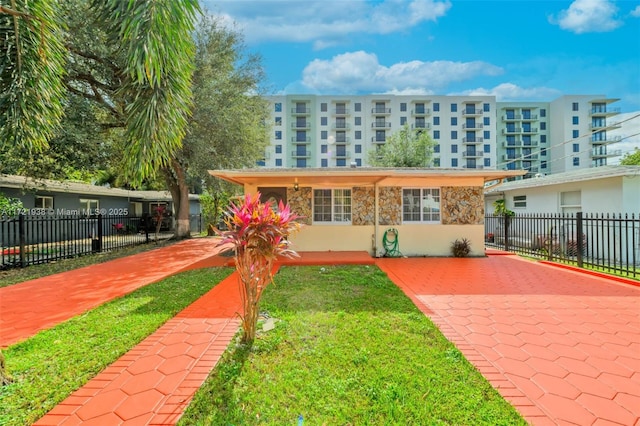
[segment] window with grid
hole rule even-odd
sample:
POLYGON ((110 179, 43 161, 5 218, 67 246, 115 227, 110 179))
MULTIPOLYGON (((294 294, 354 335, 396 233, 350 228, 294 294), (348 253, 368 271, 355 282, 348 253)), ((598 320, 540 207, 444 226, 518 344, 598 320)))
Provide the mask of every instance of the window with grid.
POLYGON ((440 223, 440 188, 405 188, 403 191, 403 222, 440 223))
POLYGON ((313 222, 338 223, 351 223, 351 189, 315 189, 313 201, 313 222))

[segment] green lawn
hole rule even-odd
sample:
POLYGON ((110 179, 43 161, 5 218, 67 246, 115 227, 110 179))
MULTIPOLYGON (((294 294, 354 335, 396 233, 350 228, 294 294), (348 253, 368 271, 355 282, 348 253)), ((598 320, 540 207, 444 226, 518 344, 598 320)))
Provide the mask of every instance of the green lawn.
POLYGON ((181 420, 180 425, 293 425, 301 415, 305 425, 478 425, 509 425, 526 424, 513 407, 502 398, 462 355, 387 277, 377 267, 346 266, 342 267, 289 267, 281 269, 275 279, 276 285, 268 288, 263 297, 262 310, 277 320, 275 330, 260 334, 252 349, 233 344, 197 395, 181 420))
POLYGON ((231 268, 213 268, 183 273, 142 288, 126 296, 110 302, 48 330, 44 331, 25 341, 11 346, 4 351, 8 371, 16 381, 0 390, 0 425, 26 425, 31 424, 110 364, 136 345, 160 326, 213 287, 231 272, 231 268))

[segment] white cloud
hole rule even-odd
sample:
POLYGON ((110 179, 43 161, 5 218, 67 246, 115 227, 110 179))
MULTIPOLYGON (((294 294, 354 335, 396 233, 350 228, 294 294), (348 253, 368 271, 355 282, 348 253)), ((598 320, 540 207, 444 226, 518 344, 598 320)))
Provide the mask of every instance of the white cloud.
POLYGON ((310 89, 322 92, 347 93, 355 93, 361 91, 369 91, 386 92, 393 91, 397 93, 408 90, 423 90, 429 92, 436 89, 441 89, 453 82, 466 80, 483 75, 495 76, 503 73, 502 68, 482 61, 463 62, 441 61, 424 62, 416 60, 408 62, 402 62, 387 66, 381 65, 376 54, 361 51, 339 54, 328 60, 316 59, 307 65, 303 71, 303 84, 310 89))
POLYGON ((227 1, 215 4, 217 10, 212 11, 226 21, 235 22, 249 43, 276 41, 301 42, 314 42, 314 49, 320 49, 334 45, 354 34, 386 34, 403 31, 427 21, 435 21, 446 14, 451 7, 450 0, 413 0, 409 2, 401 0, 388 0, 375 4, 364 1, 315 1, 227 1))
POLYGON ((578 34, 593 32, 607 32, 615 29, 622 25, 622 21, 618 20, 616 17, 618 10, 611 0, 575 0, 567 10, 562 10, 557 17, 549 17, 550 23, 559 25, 562 29, 574 32, 578 34))
POLYGON ((640 5, 638 5, 637 7, 630 12, 630 16, 635 17, 640 17, 640 5))
POLYGON ((495 96, 497 101, 511 101, 526 100, 530 101, 537 100, 546 101, 557 97, 562 96, 562 92, 555 89, 544 87, 524 88, 512 83, 503 83, 490 89, 482 88, 471 89, 469 90, 457 93, 450 93, 450 95, 467 96, 495 96))

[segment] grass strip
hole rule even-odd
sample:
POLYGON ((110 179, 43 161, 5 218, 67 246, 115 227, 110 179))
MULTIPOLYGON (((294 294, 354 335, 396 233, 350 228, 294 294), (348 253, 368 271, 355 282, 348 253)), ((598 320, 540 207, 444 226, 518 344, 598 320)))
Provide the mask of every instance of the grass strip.
POLYGON ((0 425, 26 425, 31 424, 149 335, 187 306, 199 298, 232 272, 232 268, 211 268, 182 273, 136 290, 130 294, 107 303, 47 330, 41 332, 26 341, 10 346, 3 352, 6 358, 8 372, 14 377, 15 382, 0 389, 0 425))
POLYGON ((260 333, 253 346, 231 346, 195 397, 180 421, 179 425, 274 425, 297 424, 300 415, 305 425, 407 425, 411 424, 522 425, 527 424, 516 411, 413 304, 377 267, 360 266, 282 268, 275 278, 275 284, 265 291, 261 307, 276 320, 274 330, 260 333))

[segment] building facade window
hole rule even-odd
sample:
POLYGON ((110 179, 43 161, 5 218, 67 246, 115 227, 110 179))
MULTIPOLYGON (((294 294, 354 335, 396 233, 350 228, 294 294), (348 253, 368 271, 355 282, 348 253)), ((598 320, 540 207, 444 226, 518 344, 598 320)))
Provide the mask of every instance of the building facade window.
POLYGON ((326 159, 321 159, 321 167, 328 167, 328 160, 326 159))
POLYGON ((514 196, 513 199, 513 204, 515 208, 526 208, 527 205, 526 200, 526 195, 521 195, 519 196, 514 196))
POLYGON ((322 154, 326 154, 328 151, 328 145, 324 144, 322 144, 321 147, 321 152, 322 154))
POLYGON ((457 124, 457 117, 451 117, 450 122, 452 126, 456 126, 457 124))
POLYGON ((451 167, 458 167, 458 160, 457 158, 453 158, 452 160, 451 158, 451 167))
POLYGON ((351 222, 351 189, 315 189, 313 195, 313 221, 321 223, 342 223, 347 224, 351 222))
POLYGON ((540 130, 546 130, 546 122, 540 122, 540 130))
POLYGON ((362 145, 358 144, 357 143, 354 147, 354 152, 358 154, 362 152, 362 145))
POLYGON ((440 188, 403 188, 403 222, 440 223, 440 188))
POLYGON ((328 104, 326 103, 321 103, 321 112, 327 112, 328 110, 328 104))
POLYGON ((81 212, 86 215, 95 215, 99 213, 99 200, 95 199, 86 199, 80 198, 79 201, 81 212))
POLYGON ((407 117, 400 117, 400 125, 403 126, 407 123, 407 117))
POLYGON ((328 118, 326 117, 321 117, 321 124, 322 126, 326 126, 328 123, 328 118))
POLYGON ((436 144, 435 146, 434 144, 434 153, 440 153, 440 144, 436 144))
POLYGON ((486 130, 484 132, 483 130, 483 135, 484 139, 490 139, 490 131, 486 130))
POLYGON ((277 144, 276 146, 275 144, 275 153, 277 154, 281 154, 282 152, 282 146, 281 144, 277 144))
POLYGON ((402 112, 406 112, 407 110, 407 104, 405 103, 400 103, 400 111, 402 112))
POLYGON ((491 145, 489 144, 484 144, 483 147, 483 152, 486 153, 490 153, 491 151, 491 145))
POLYGON ((540 109, 540 117, 545 118, 546 116, 546 109, 540 109))
POLYGON ((282 112, 282 104, 279 102, 278 102, 274 104, 274 111, 277 112, 282 112))
POLYGON ((572 133, 572 137, 574 138, 578 138, 579 136, 579 130, 573 130, 572 133))
POLYGON ((282 124, 282 117, 275 117, 275 126, 281 126, 282 124))
POLYGON ((361 133, 362 135, 361 131, 355 131, 355 139, 357 140, 361 140, 361 133))
POLYGON ((451 131, 451 139, 453 140, 457 140, 458 136, 458 132, 456 131, 451 131))
POLYGON ((488 103, 483 103, 483 111, 486 112, 490 112, 490 104, 488 103))
POLYGON ((490 117, 483 117, 483 125, 488 126, 490 125, 490 117))
POLYGON ((580 164, 580 158, 578 157, 574 157, 573 160, 573 166, 579 166, 580 164))
POLYGON ((433 118, 433 125, 436 126, 440 125, 440 117, 436 117, 438 116, 434 117, 433 118))
POLYGON ((540 141, 541 143, 545 143, 547 142, 547 138, 546 135, 540 135, 540 141))
POLYGON ((573 116, 572 119, 572 124, 574 125, 578 125, 579 123, 579 117, 577 116, 573 116))
POLYGON ((484 158, 484 167, 490 167, 491 165, 491 163, 490 158, 484 158))
POLYGON ((434 130, 433 134, 433 138, 436 140, 440 139, 440 131, 438 130, 434 130))
POLYGON ((458 152, 458 148, 457 144, 452 144, 451 147, 451 153, 456 153, 458 152))
POLYGON ((354 122, 356 126, 360 126, 361 124, 361 117, 355 117, 354 122))
POLYGON ((453 103, 451 105, 451 112, 457 112, 457 104, 453 103))
POLYGON ((282 165, 282 159, 275 159, 275 166, 277 167, 281 167, 282 165))
POLYGON ((354 106, 354 111, 357 112, 361 112, 361 103, 355 103, 354 106))
POLYGON ((275 133, 275 139, 277 140, 281 140, 282 138, 282 131, 278 130, 276 130, 275 133))
POLYGON ((357 167, 361 167, 362 165, 362 160, 360 158, 356 158, 355 160, 356 164, 357 167))
POLYGON ((326 131, 321 131, 321 140, 327 140, 328 136, 328 132, 326 131))
POLYGON ((573 151, 574 153, 578 153, 580 151, 580 147, 578 143, 573 143, 572 145, 573 151))
POLYGON ((438 112, 440 111, 440 107, 439 103, 434 103, 433 106, 433 110, 434 112, 438 112))
POLYGON ((34 207, 37 209, 53 209, 54 204, 52 196, 42 196, 36 195, 35 198, 35 202, 34 207))
POLYGON ((572 111, 577 111, 579 110, 579 106, 577 102, 573 102, 572 105, 572 111))

